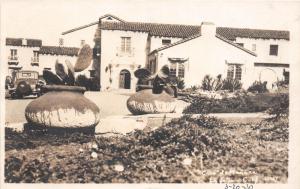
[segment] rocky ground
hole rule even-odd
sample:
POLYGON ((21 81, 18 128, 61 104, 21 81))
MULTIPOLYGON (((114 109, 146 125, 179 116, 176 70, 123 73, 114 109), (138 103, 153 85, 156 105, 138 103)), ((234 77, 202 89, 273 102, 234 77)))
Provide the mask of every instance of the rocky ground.
POLYGON ((284 117, 253 124, 227 124, 213 118, 204 116, 193 118, 186 116, 156 129, 149 128, 122 136, 103 137, 99 134, 95 137, 76 134, 65 136, 56 136, 44 134, 38 136, 18 133, 6 128, 5 152, 5 182, 14 183, 24 182, 29 183, 41 182, 52 183, 139 183, 143 182, 160 183, 200 183, 217 182, 226 183, 230 182, 265 183, 286 183, 288 176, 288 118, 284 117))

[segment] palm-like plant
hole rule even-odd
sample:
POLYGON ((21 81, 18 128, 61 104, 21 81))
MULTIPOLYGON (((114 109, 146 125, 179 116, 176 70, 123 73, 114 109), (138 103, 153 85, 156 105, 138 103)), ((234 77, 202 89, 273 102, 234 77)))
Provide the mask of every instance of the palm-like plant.
POLYGON ((43 77, 48 85, 63 85, 74 86, 75 84, 75 72, 80 72, 84 70, 91 64, 92 56, 93 52, 89 45, 86 44, 80 49, 78 53, 78 57, 76 61, 75 66, 73 66, 71 62, 65 59, 65 63, 61 63, 57 60, 56 59, 55 68, 55 73, 54 73, 50 70, 43 70, 43 77))
POLYGON ((135 71, 134 74, 139 80, 148 81, 152 81, 153 86, 152 89, 152 93, 155 94, 160 94, 164 91, 173 96, 176 91, 176 88, 172 83, 169 78, 170 71, 168 65, 164 65, 157 73, 153 74, 146 68, 141 68, 135 71))

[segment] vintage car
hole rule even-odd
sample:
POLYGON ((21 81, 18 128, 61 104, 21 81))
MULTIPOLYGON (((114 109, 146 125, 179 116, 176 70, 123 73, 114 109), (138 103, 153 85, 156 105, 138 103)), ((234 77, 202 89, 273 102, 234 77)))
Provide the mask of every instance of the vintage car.
MULTIPOLYGON (((44 82, 38 78, 38 72, 34 71, 28 71, 20 70, 22 71, 17 71, 13 72, 11 79, 7 86, 8 86, 9 93, 12 98, 23 98, 24 96, 35 95, 39 96, 40 94, 40 89, 43 84, 44 86, 44 82)), ((6 79, 9 80, 9 78, 6 79)))

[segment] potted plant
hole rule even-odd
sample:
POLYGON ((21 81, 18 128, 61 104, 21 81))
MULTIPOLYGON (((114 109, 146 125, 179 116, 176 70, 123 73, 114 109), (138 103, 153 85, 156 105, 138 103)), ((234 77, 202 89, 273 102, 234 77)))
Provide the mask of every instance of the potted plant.
POLYGON ((139 69, 134 73, 136 77, 140 80, 147 81, 152 81, 153 85, 150 89, 146 87, 132 95, 127 101, 127 107, 130 112, 134 115, 146 114, 163 113, 170 113, 175 112, 176 105, 176 101, 174 97, 175 89, 168 83, 169 71, 169 67, 165 64, 158 73, 151 75, 149 70, 144 68, 139 69))
POLYGON ((100 111, 96 104, 91 101, 84 96, 85 87, 75 86, 75 79, 74 72, 80 72, 87 68, 90 64, 92 59, 92 50, 88 45, 84 45, 79 51, 77 59, 74 67, 67 59, 64 64, 56 61, 55 68, 55 73, 49 70, 43 70, 43 76, 47 85, 41 87, 43 95, 29 103, 25 110, 25 115, 27 122, 27 129, 39 129, 61 133, 77 131, 81 132, 94 133, 95 127, 99 122, 100 118, 100 111))

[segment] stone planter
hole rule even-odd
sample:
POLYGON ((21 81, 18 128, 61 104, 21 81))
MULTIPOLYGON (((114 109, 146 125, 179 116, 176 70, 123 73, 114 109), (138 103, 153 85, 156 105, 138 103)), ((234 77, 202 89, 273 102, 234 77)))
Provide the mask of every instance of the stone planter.
POLYGON ((176 99, 171 96, 164 91, 162 93, 158 94, 154 94, 152 93, 152 89, 147 89, 140 91, 131 96, 127 101, 127 107, 130 112, 134 115, 148 114, 165 113, 171 113, 175 112, 176 104, 176 99))
POLYGON ((77 131, 82 132, 86 132, 90 133, 95 131, 95 126, 99 123, 100 117, 100 111, 96 104, 95 104, 84 96, 85 88, 83 87, 72 86, 56 85, 47 85, 42 88, 42 90, 45 94, 36 99, 29 103, 25 110, 25 116, 28 123, 28 127, 31 129, 46 129, 47 131, 64 132, 72 132, 77 131))

